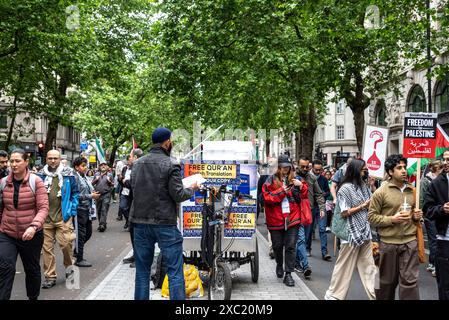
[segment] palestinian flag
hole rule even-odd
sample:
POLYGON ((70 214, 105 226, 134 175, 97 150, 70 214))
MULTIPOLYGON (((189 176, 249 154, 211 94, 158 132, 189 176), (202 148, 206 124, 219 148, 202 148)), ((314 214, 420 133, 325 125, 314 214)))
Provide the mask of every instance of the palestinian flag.
MULTIPOLYGON (((436 149, 435 158, 439 157, 440 156, 445 152, 443 151, 449 150, 449 137, 442 127, 441 127, 439 123, 437 123, 436 145, 436 149)), ((417 158, 408 158, 408 166, 407 171, 409 176, 411 176, 416 172, 417 168, 417 158)), ((421 160, 421 168, 427 165, 431 159, 423 158, 421 160)))
POLYGON ((101 145, 101 141, 97 138, 95 138, 95 146, 97 157, 97 161, 100 163, 98 164, 107 163, 105 157, 105 153, 101 145))

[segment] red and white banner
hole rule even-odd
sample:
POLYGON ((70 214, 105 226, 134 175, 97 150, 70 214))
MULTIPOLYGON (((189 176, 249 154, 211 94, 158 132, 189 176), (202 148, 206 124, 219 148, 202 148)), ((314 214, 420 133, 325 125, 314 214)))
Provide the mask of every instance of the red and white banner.
POLYGON ((387 151, 388 133, 388 128, 377 126, 370 125, 366 125, 365 130, 363 148, 362 159, 366 161, 366 164, 369 171, 369 175, 376 178, 383 179, 384 175, 384 166, 386 158, 387 151))
POLYGON ((435 155, 437 138, 436 140, 437 113, 405 113, 404 122, 404 131, 403 152, 404 158, 433 158, 435 155))

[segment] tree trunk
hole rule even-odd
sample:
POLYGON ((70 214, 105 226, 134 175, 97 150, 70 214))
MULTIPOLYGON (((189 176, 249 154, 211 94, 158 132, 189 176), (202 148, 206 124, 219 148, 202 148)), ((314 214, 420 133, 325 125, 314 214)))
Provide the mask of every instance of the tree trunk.
MULTIPOLYGON (((306 156, 310 159, 312 159, 313 151, 313 140, 316 127, 314 128, 311 126, 305 126, 301 131, 300 137, 301 141, 301 144, 300 155, 306 156)), ((300 157, 298 156, 297 160, 300 157)))
POLYGON ((360 155, 361 154, 363 146, 363 138, 365 123, 364 112, 365 108, 364 108, 363 104, 361 105, 357 105, 352 108, 353 116, 356 134, 357 144, 360 155))
POLYGON ((52 118, 48 118, 48 127, 47 134, 45 142, 44 156, 45 158, 48 152, 48 151, 52 150, 54 145, 56 148, 56 139, 58 126, 58 122, 56 119, 52 118))
POLYGON ((306 156, 311 160, 313 155, 314 141, 314 137, 317 126, 316 121, 316 115, 315 110, 313 106, 309 106, 309 112, 300 114, 300 119, 301 123, 305 124, 300 131, 300 149, 299 147, 300 152, 298 156, 301 155, 306 156))
POLYGON ((115 144, 112 149, 111 154, 110 152, 109 162, 109 166, 112 167, 114 163, 116 156, 117 151, 119 146, 118 144, 115 144))
POLYGON ((16 118, 17 116, 17 105, 18 97, 21 91, 22 81, 24 77, 23 71, 23 67, 21 64, 19 67, 18 74, 19 76, 17 89, 14 95, 13 107, 12 114, 13 114, 10 125, 8 134, 7 139, 4 146, 4 151, 8 151, 9 146, 11 143, 12 136, 16 118))
POLYGON ((298 132, 295 132, 295 160, 298 161, 299 157, 301 154, 300 145, 301 147, 301 136, 300 131, 296 131, 298 132))
POLYGON ((14 98, 13 105, 13 117, 12 117, 10 125, 8 134, 7 139, 4 146, 4 150, 7 151, 11 142, 15 121, 17 114, 17 94, 14 98))
POLYGON ((118 148, 121 146, 133 136, 126 136, 121 139, 123 140, 117 141, 118 138, 121 134, 123 130, 122 131, 122 127, 118 132, 116 136, 117 138, 115 139, 116 143, 114 144, 111 152, 109 156, 109 166, 112 167, 114 163, 116 156, 118 148))
MULTIPOLYGON (((353 78, 355 83, 355 87, 347 87, 344 91, 344 97, 347 102, 353 113, 354 124, 355 126, 357 144, 360 155, 363 147, 363 137, 365 124, 364 111, 370 104, 370 100, 364 93, 364 84, 363 77, 358 73, 354 73, 353 78)), ((350 79, 346 82, 350 83, 350 79)))
POLYGON ((265 151, 267 160, 269 159, 270 155, 270 148, 271 140, 269 136, 267 136, 266 141, 266 146, 265 151))

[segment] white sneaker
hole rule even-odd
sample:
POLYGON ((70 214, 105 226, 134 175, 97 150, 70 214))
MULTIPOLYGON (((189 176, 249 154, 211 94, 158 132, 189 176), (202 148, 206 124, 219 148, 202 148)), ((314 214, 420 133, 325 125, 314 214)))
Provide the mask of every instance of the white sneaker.
POLYGON ((329 291, 326 291, 326 293, 324 297, 324 300, 339 300, 337 299, 331 295, 329 291))
POLYGON ((330 227, 326 227, 326 228, 325 232, 328 233, 332 232, 331 231, 331 228, 330 227))

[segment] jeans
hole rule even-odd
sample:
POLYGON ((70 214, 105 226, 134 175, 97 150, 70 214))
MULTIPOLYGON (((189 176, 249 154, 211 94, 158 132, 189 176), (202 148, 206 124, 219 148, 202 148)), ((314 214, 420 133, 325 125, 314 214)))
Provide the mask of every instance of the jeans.
POLYGON ((136 267, 135 286, 135 300, 149 300, 149 287, 151 267, 154 256, 155 243, 158 243, 165 263, 166 263, 169 285, 170 300, 185 300, 185 286, 183 268, 183 249, 182 245, 183 239, 181 234, 176 225, 157 225, 141 224, 133 223, 134 235, 134 254, 136 267))
POLYGON ((296 249, 296 264, 300 266, 303 270, 307 269, 309 266, 307 254, 306 250, 305 235, 305 230, 304 226, 300 225, 298 231, 298 237, 296 249))
POLYGON ((285 250, 285 272, 293 272, 294 270, 296 255, 296 246, 298 234, 298 229, 299 225, 291 227, 287 230, 270 230, 271 237, 272 241, 272 245, 277 265, 282 266, 284 265, 284 248, 285 250))
POLYGON ((119 207, 119 211, 118 216, 122 216, 126 218, 125 219, 127 222, 129 217, 130 206, 131 202, 129 196, 121 194, 120 193, 119 207))
POLYGON ((83 261, 84 256, 84 247, 85 243, 89 240, 92 234, 92 222, 89 218, 89 210, 78 209, 77 215, 78 229, 78 240, 77 248, 75 251, 75 255, 77 262, 83 261))
POLYGON ((428 241, 429 251, 429 263, 434 265, 435 263, 435 259, 437 247, 437 237, 436 239, 437 232, 435 224, 435 222, 427 219, 426 217, 424 220, 428 241))
POLYGON ((34 238, 28 241, 24 241, 10 237, 4 233, 0 233, 0 300, 9 300, 12 292, 16 269, 15 270, 18 253, 20 256, 24 267, 25 275, 25 280, 27 296, 31 300, 37 299, 40 293, 41 280, 40 254, 42 249, 44 236, 42 230, 35 233, 34 238))
POLYGON ((305 226, 306 247, 307 251, 311 252, 312 234, 315 228, 314 227, 317 223, 319 227, 319 231, 321 246, 321 252, 323 256, 328 254, 327 247, 327 235, 326 231, 327 221, 326 215, 321 219, 320 216, 319 207, 312 208, 313 224, 306 227, 305 226))

